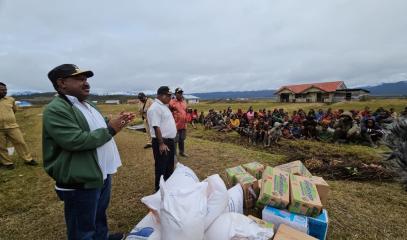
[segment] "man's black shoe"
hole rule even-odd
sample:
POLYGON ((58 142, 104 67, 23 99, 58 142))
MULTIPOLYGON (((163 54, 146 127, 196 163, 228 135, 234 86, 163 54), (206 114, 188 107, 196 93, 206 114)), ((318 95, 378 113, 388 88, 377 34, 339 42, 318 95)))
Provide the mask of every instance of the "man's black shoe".
POLYGON ((152 147, 152 144, 146 144, 144 147, 144 149, 146 149, 152 147))
POLYGON ((125 234, 123 233, 110 233, 108 236, 108 240, 124 240, 125 238, 125 234))
POLYGON ((180 153, 179 155, 183 157, 184 157, 188 158, 189 156, 188 155, 184 153, 180 153))
POLYGON ((31 161, 26 161, 25 164, 27 165, 34 166, 38 165, 38 162, 36 160, 32 159, 31 161))
POLYGON ((11 165, 2 165, 0 166, 9 170, 11 170, 15 169, 15 165, 13 164, 9 164, 11 165))

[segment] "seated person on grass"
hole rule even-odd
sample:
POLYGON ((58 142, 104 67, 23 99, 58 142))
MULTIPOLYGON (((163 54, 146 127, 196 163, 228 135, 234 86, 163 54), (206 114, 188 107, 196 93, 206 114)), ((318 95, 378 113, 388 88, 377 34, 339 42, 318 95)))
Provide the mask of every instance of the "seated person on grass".
POLYGON ((277 144, 280 139, 282 136, 282 124, 278 122, 275 122, 273 128, 268 131, 268 133, 267 146, 271 146, 271 144, 277 144))
POLYGON ((293 126, 291 122, 287 122, 285 123, 284 124, 282 130, 282 137, 284 137, 286 139, 294 139, 294 137, 292 133, 292 131, 291 131, 293 126))
POLYGON ((362 139, 366 141, 370 144, 371 147, 377 148, 378 144, 378 143, 381 139, 383 137, 384 133, 382 129, 374 120, 375 119, 367 119, 363 125, 362 124, 361 136, 362 134, 362 139))
POLYGON ((235 116, 237 115, 233 114, 230 120, 229 128, 232 130, 236 130, 240 125, 240 120, 235 116))
POLYGON ((348 143, 357 139, 358 135, 357 134, 358 130, 358 126, 357 125, 353 119, 351 113, 347 111, 348 112, 343 112, 340 116, 340 117, 334 125, 335 130, 333 139, 335 143, 348 143))
MULTIPOLYGON (((330 131, 328 125, 321 125, 320 127, 319 125, 319 129, 318 133, 317 138, 318 141, 327 142, 331 142, 333 138, 334 132, 335 131, 330 131)), ((331 130, 333 130, 332 128, 331 130)))

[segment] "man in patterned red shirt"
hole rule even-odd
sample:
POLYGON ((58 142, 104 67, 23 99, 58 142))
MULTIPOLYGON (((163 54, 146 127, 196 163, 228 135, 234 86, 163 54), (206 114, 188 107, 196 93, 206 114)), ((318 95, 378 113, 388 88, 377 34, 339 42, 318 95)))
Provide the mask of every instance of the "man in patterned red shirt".
POLYGON ((175 91, 175 98, 170 101, 169 106, 170 109, 174 117, 176 124, 177 131, 177 135, 175 139, 176 145, 178 145, 179 153, 179 155, 184 157, 188 157, 188 156, 185 152, 185 145, 184 143, 186 138, 187 118, 187 105, 183 97, 183 90, 180 88, 176 88, 175 91))

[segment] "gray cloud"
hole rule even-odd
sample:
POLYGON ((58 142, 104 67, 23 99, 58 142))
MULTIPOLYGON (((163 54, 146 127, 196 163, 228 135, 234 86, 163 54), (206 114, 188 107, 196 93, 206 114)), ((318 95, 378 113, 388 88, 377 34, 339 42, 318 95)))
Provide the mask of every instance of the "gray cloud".
POLYGON ((92 87, 101 91, 140 90, 155 90, 159 85, 181 86, 188 92, 199 92, 233 90, 275 89, 284 84, 333 80, 344 80, 348 86, 372 85, 384 82, 407 80, 407 17, 405 13, 407 2, 403 0, 384 1, 380 0, 344 0, 326 1, 322 0, 300 1, 253 0, 195 1, 180 0, 168 1, 53 1, 49 0, 29 1, 0 0, 0 79, 8 84, 11 89, 26 89, 53 90, 46 77, 46 73, 56 65, 69 62, 95 71, 95 77, 90 80, 92 87))

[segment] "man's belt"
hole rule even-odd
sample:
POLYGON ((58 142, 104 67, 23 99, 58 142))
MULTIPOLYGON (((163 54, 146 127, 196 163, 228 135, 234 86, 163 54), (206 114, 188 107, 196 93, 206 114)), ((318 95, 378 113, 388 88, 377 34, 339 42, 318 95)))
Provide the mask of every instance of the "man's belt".
MULTIPOLYGON (((174 141, 174 138, 162 138, 164 142, 165 141, 174 141)), ((152 138, 153 140, 157 140, 158 142, 158 139, 156 138, 152 138)))
POLYGON ((85 189, 84 187, 84 183, 74 183, 66 184, 60 183, 56 183, 56 185, 58 188, 71 189, 85 189))

